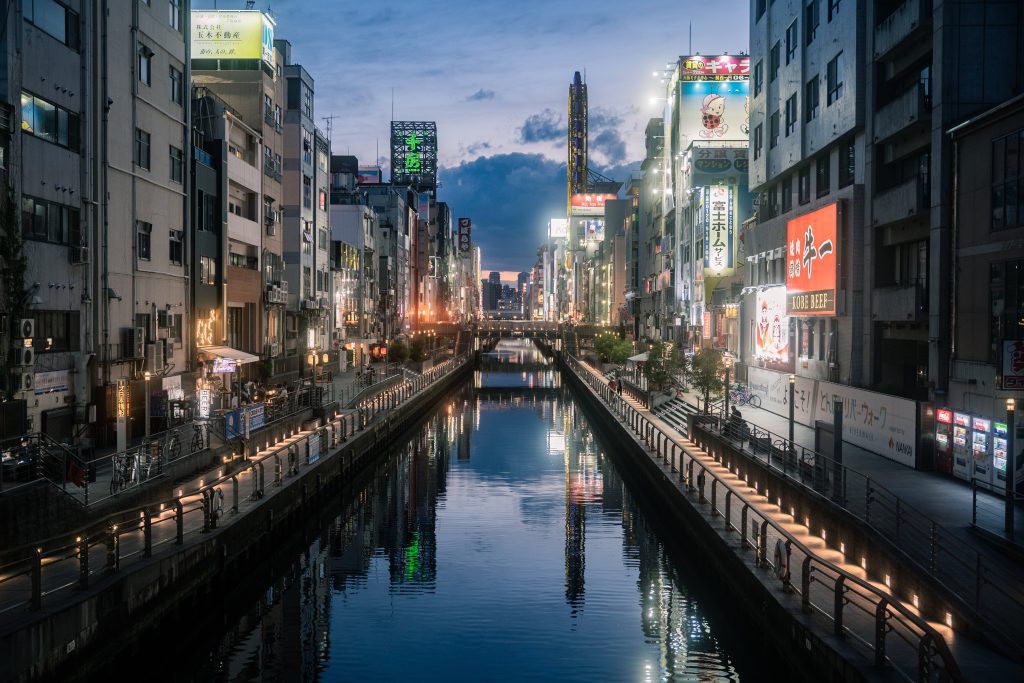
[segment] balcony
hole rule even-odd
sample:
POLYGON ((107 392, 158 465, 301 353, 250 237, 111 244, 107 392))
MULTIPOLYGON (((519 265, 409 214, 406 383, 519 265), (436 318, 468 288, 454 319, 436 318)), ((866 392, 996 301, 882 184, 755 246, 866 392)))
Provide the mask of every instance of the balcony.
POLYGON ((924 181, 919 178, 915 178, 896 186, 890 190, 877 193, 873 201, 872 224, 876 227, 905 220, 923 215, 927 212, 928 208, 927 194, 924 181))
POLYGON ((909 127, 923 128, 929 118, 929 100, 922 85, 918 84, 898 98, 883 107, 874 114, 874 142, 882 141, 901 133, 907 133, 909 127))
POLYGON ((228 179, 251 191, 259 191, 262 186, 259 169, 244 159, 233 154, 228 154, 228 179))
POLYGON ((231 239, 258 247, 262 245, 262 238, 260 226, 257 222, 237 215, 233 213, 228 213, 228 235, 231 239))
POLYGON ((877 288, 873 291, 872 316, 875 321, 884 322, 921 322, 927 320, 927 291, 922 285, 913 285, 877 288))
POLYGON ((925 23, 923 11, 930 3, 919 0, 907 0, 891 14, 880 22, 874 29, 874 58, 879 59, 905 40, 917 29, 925 23))

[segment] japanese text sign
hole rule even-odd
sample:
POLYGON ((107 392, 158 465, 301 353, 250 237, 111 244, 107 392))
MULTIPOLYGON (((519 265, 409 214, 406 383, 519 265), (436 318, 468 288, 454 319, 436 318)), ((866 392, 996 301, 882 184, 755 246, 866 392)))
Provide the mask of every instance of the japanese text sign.
POLYGON ((734 269, 734 221, 733 190, 726 186, 718 185, 704 188, 703 216, 704 236, 704 275, 721 276, 732 274, 734 269))
POLYGON ((787 222, 786 269, 787 304, 786 311, 789 315, 836 315, 838 204, 834 203, 787 222))

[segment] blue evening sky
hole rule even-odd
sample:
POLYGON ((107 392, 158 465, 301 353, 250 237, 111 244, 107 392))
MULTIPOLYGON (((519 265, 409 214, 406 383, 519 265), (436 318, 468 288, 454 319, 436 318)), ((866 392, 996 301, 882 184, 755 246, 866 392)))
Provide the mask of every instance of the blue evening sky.
MULTIPOLYGON (((475 241, 482 247, 483 270, 519 271, 531 268, 549 217, 565 214, 565 115, 568 87, 575 70, 585 71, 589 94, 591 166, 622 181, 643 157, 643 126, 661 110, 650 98, 662 94, 652 72, 688 52, 688 25, 693 24, 693 51, 708 54, 744 52, 748 46, 749 6, 747 0, 651 0, 568 2, 549 0, 385 0, 374 2, 343 0, 259 0, 256 9, 271 9, 277 23, 276 36, 291 41, 293 62, 302 64, 316 81, 316 124, 326 130, 325 116, 335 115, 332 127, 333 154, 355 154, 362 163, 387 162, 393 90, 395 120, 436 120, 440 151, 439 200, 448 202, 456 216, 472 217, 475 241)), ((193 9, 244 9, 244 0, 194 0, 193 9)))

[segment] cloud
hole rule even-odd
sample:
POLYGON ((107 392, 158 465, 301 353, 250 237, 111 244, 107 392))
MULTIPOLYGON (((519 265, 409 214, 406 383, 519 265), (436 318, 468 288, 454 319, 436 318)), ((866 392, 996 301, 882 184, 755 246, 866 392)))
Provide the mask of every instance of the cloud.
POLYGON ((626 144, 619 133, 617 129, 606 129, 590 140, 589 145, 590 151, 595 151, 603 154, 607 162, 612 165, 619 164, 625 160, 626 156, 626 144))
POLYGON ((492 145, 486 141, 481 141, 479 142, 472 143, 461 150, 466 156, 478 156, 480 153, 491 149, 492 145))
POLYGON ((495 91, 481 88, 474 93, 466 97, 466 101, 485 101, 494 99, 496 95, 495 91))
POLYGON ((564 139, 567 135, 565 126, 562 122, 561 116, 551 109, 546 107, 541 113, 530 115, 519 129, 519 136, 518 141, 522 143, 545 142, 564 139))
POLYGON ((598 107, 596 107, 588 111, 588 126, 590 131, 601 131, 610 128, 615 128, 622 124, 622 117, 613 111, 598 107))

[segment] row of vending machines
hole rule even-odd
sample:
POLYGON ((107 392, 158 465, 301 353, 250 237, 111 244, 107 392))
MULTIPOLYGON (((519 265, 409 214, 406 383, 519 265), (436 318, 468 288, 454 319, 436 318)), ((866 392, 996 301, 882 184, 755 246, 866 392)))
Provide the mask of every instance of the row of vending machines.
POLYGON ((968 481, 974 480, 1000 490, 1006 489, 1008 431, 1005 423, 977 416, 939 408, 936 412, 936 464, 938 470, 968 481))

